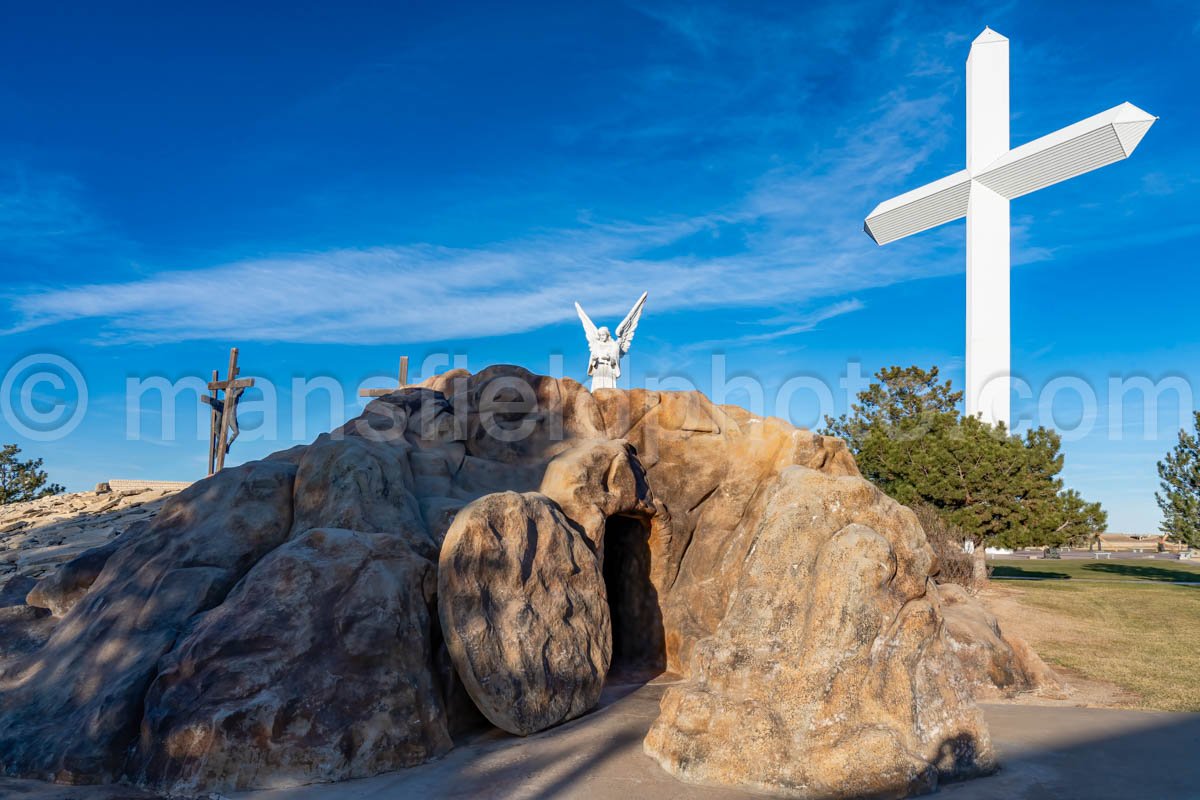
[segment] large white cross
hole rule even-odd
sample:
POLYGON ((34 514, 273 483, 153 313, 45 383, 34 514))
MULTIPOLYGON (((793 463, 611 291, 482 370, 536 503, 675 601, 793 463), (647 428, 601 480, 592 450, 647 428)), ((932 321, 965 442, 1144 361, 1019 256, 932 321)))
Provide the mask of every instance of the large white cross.
POLYGON ((1156 118, 1127 102, 1014 149, 1009 149, 1009 41, 987 27, 972 44, 967 63, 967 132, 966 169, 877 205, 865 221, 864 229, 879 246, 965 216, 967 221, 966 380, 966 412, 993 424, 1010 419, 1010 200, 1130 156, 1156 118))

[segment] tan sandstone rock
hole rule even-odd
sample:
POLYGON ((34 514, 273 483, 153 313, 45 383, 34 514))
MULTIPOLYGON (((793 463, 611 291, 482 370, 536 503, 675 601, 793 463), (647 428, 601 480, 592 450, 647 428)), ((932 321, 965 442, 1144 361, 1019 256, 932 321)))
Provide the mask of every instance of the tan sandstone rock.
POLYGON ((268 462, 257 462, 225 471, 170 498, 147 532, 111 555, 88 594, 65 615, 46 644, 0 677, 0 756, 5 772, 78 783, 113 781, 122 774, 127 749, 135 737, 146 692, 156 673, 159 659, 175 645, 179 632, 195 615, 212 608, 255 563, 285 540, 291 525, 293 466, 268 462))
POLYGON ((666 691, 661 714, 645 740, 645 749, 667 769, 686 780, 738 786, 810 798, 900 797, 934 788, 940 776, 959 777, 990 769, 993 763, 988 734, 942 638, 937 596, 929 579, 935 559, 913 514, 858 477, 833 477, 800 466, 784 469, 772 490, 733 592, 728 613, 713 634, 697 644, 689 680, 666 691))
POLYGON ((559 455, 548 463, 539 488, 540 492, 555 501, 568 518, 580 526, 593 549, 601 549, 607 521, 617 515, 634 516, 649 520, 656 512, 644 469, 636 457, 636 452, 630 444, 622 440, 586 440, 559 455))
POLYGON ((1067 697, 1067 691, 1053 670, 1020 638, 1003 632, 996 617, 977 599, 955 583, 938 586, 948 642, 960 665, 962 673, 980 699, 1011 697, 1027 692, 1058 699, 1067 697))
POLYGON ((628 440, 634 447, 656 498, 660 501, 660 513, 652 520, 648 545, 652 555, 650 578, 660 609, 665 641, 665 665, 669 671, 686 675, 695 642, 713 633, 726 613, 730 595, 752 543, 767 492, 783 467, 797 463, 833 475, 859 475, 843 441, 800 430, 777 418, 757 418, 740 408, 714 405, 700 393, 651 392, 637 389, 626 392, 607 390, 595 394, 609 437, 628 440))
POLYGON ((11 664, 42 647, 53 632, 55 621, 48 610, 28 605, 24 599, 37 583, 29 576, 11 575, 0 579, 0 677, 4 674, 11 664))
POLYGON ((299 456, 294 492, 294 535, 320 526, 367 532, 385 532, 401 536, 422 555, 428 558, 436 557, 437 547, 429 535, 414 491, 416 484, 410 462, 412 448, 405 441, 383 442, 357 437, 338 439, 324 433, 299 456))
POLYGON ((467 506, 457 517, 443 544, 438 573, 438 602, 442 628, 451 657, 469 693, 485 716, 499 728, 525 736, 582 715, 597 704, 611 660, 612 637, 606 593, 599 562, 585 540, 546 496, 508 492, 490 495, 467 506))
POLYGON ((148 693, 141 737, 140 782, 179 795, 228 790, 270 782, 300 783, 368 776, 416 764, 447 752, 452 747, 441 688, 432 670, 435 567, 400 535, 363 533, 334 529, 312 529, 260 560, 220 607, 206 615, 164 661, 148 693))
POLYGON ((104 546, 127 531, 152 520, 160 511, 166 498, 178 492, 182 485, 153 482, 128 487, 119 491, 109 489, 105 482, 105 492, 83 492, 53 495, 31 501, 0 506, 0 579, 13 575, 41 578, 52 574, 63 564, 92 549, 104 546))
POLYGON ((87 593, 100 575, 109 558, 131 539, 144 533, 149 527, 149 520, 135 522, 120 534, 102 545, 85 551, 66 562, 36 583, 28 594, 27 601, 30 606, 46 609, 58 617, 65 616, 87 593))
MULTIPOLYGON (((549 727, 592 709, 604 682, 671 671, 684 681, 669 692, 646 746, 676 775, 809 796, 875 792, 887 797, 930 788, 940 776, 971 775, 993 764, 985 732, 951 655, 940 601, 928 578, 933 558, 912 515, 862 481, 844 443, 690 393, 604 390, 592 394, 575 382, 499 365, 473 375, 458 369, 372 401, 360 416, 314 442, 214 476, 170 499, 141 533, 129 532, 105 552, 71 562, 86 546, 54 557, 69 563, 33 595, 62 618, 22 603, 0 610, 0 633, 20 631, 25 643, 0 660, 0 772, 78 782, 120 779, 194 794, 361 776, 434 757, 482 717, 522 735, 549 727), (438 614, 431 612, 436 564, 438 614)), ((0 526, 0 543, 41 541, 24 518, 0 526)), ((112 493, 55 530, 65 539, 114 500, 112 493)), ((21 572, 20 592, 52 567, 21 572)), ((110 543, 116 528, 87 546, 110 543)))

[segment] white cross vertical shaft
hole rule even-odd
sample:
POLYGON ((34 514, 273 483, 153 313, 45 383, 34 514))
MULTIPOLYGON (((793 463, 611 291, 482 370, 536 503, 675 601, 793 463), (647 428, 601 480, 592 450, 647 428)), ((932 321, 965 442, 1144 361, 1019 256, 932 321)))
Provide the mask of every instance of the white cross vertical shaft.
POLYGON ((864 230, 880 246, 957 219, 967 217, 967 270, 966 412, 993 424, 1010 420, 1010 201, 1030 193, 1129 157, 1157 118, 1127 102, 1010 150, 1009 145, 1009 40, 988 28, 973 42, 967 64, 967 168, 880 203, 864 220, 864 230))
MULTIPOLYGON (((966 412, 991 424, 1010 420, 1010 199, 972 179, 967 211, 966 412)), ((973 42, 967 62, 967 170, 973 177, 1009 151, 1009 40, 988 28, 973 42)))

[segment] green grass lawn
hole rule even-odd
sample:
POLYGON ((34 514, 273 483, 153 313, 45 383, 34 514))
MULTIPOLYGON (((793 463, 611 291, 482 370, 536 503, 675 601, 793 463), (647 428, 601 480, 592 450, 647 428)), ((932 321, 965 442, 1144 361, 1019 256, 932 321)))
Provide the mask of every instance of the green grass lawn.
POLYGON ((1200 711, 1200 586, 1171 586, 1174 581, 1200 581, 1200 569, 1171 562, 1089 562, 1053 561, 996 562, 996 575, 1041 577, 1038 581, 1005 581, 1001 586, 1017 593, 1020 603, 1051 613, 1056 624, 1041 624, 1026 632, 1031 645, 1047 662, 1075 670, 1090 678, 1117 684, 1141 698, 1143 707, 1173 711, 1200 711), (1083 578, 1120 582, 1091 582, 1083 578))
POLYGON ((988 563, 993 567, 992 577, 997 579, 1010 578, 1034 578, 1048 580, 1088 579, 1093 580, 1131 580, 1173 582, 1200 582, 1200 566, 1188 562, 1149 560, 1124 561, 1118 560, 1076 560, 1068 559, 1010 560, 990 559, 988 563))

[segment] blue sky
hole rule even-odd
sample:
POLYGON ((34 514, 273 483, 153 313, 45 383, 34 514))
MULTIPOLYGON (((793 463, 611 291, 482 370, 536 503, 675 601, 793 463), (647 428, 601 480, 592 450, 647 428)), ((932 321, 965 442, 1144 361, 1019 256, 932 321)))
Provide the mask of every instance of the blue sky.
POLYGON ((118 2, 92 8, 0 3, 0 372, 26 361, 7 385, 22 427, 0 419, 0 440, 17 442, 72 490, 114 477, 195 478, 205 469, 194 394, 181 393, 167 437, 151 394, 130 408, 128 380, 206 378, 238 344, 244 369, 275 393, 251 392, 233 463, 305 441, 357 411, 359 384, 386 385, 402 352, 411 355, 416 379, 455 357, 474 369, 502 361, 583 378, 587 349, 570 303, 578 298, 598 322, 616 323, 643 289, 651 294, 624 381, 670 387, 672 378, 753 406, 751 393, 713 387, 714 354, 728 377, 753 378, 763 389, 767 411, 815 425, 824 382, 836 413, 847 405, 839 378, 891 364, 937 364, 962 385, 965 233, 961 221, 879 249, 861 231, 863 217, 881 200, 964 167, 964 64, 970 41, 987 24, 1011 38, 1014 146, 1127 100, 1161 117, 1131 159, 1013 202, 1013 368, 1045 402, 1018 403, 1018 414, 1065 431, 1068 483, 1107 506, 1113 530, 1148 530, 1157 526, 1154 468, 1200 389, 1200 336, 1194 326, 1198 272, 1200 12, 1190 3, 1096 4, 634 3, 288 4, 208 4, 189 11, 118 2), (70 434, 48 440, 30 420, 75 410, 70 381, 33 380, 48 356, 69 361, 86 383, 87 406, 70 434), (345 395, 293 408, 295 378, 336 382, 345 395), (1110 380, 1153 383, 1157 418, 1143 430, 1142 394, 1110 392, 1110 380))

